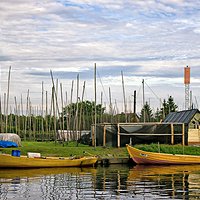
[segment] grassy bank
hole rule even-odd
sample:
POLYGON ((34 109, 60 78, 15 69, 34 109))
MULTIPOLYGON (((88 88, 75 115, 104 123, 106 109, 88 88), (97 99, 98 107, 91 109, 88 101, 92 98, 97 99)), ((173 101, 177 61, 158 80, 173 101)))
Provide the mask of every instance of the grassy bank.
POLYGON ((199 155, 200 157, 200 146, 190 146, 174 145, 168 145, 164 144, 160 145, 156 144, 151 144, 149 145, 136 145, 135 147, 142 150, 146 151, 155 152, 167 153, 172 154, 180 154, 195 155, 199 155))
POLYGON ((72 156, 93 155, 97 155, 103 158, 112 157, 120 158, 124 157, 128 157, 128 152, 127 152, 125 147, 121 148, 105 147, 107 148, 101 147, 97 147, 95 148, 87 145, 79 144, 78 143, 78 148, 76 142, 71 142, 63 144, 56 143, 52 142, 22 142, 22 147, 16 148, 2 149, 3 152, 11 154, 12 149, 17 149, 21 151, 21 155, 27 155, 27 152, 37 152, 41 153, 42 156, 54 156, 65 157, 72 156))
MULTIPOLYGON (((71 142, 63 144, 51 142, 29 142, 25 141, 27 142, 22 142, 22 147, 16 148, 9 148, 5 149, 1 148, 2 152, 10 154, 13 149, 18 149, 21 151, 21 155, 27 155, 27 152, 37 152, 41 153, 42 156, 57 156, 61 157, 89 155, 95 155, 99 156, 103 158, 124 158, 129 156, 126 147, 119 148, 109 147, 97 147, 95 148, 87 145, 79 144, 78 143, 78 148, 76 142, 71 142)), ((182 145, 165 145, 151 144, 149 145, 135 145, 135 147, 145 151, 158 152, 176 154, 182 154, 184 153, 190 155, 200 155, 200 147, 188 146, 182 147, 182 145)))

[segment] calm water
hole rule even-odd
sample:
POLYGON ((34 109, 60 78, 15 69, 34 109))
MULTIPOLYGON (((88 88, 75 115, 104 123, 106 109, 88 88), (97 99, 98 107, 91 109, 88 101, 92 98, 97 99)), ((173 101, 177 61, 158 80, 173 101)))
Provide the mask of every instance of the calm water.
POLYGON ((125 165, 112 165, 108 167, 86 168, 82 169, 78 168, 57 169, 59 168, 51 169, 40 169, 18 170, 0 170, 0 200, 7 200, 11 199, 19 200, 28 199, 32 200, 49 199, 53 200, 72 199, 121 199, 139 199, 137 200, 146 199, 200 199, 200 166, 135 166, 129 167, 125 165))

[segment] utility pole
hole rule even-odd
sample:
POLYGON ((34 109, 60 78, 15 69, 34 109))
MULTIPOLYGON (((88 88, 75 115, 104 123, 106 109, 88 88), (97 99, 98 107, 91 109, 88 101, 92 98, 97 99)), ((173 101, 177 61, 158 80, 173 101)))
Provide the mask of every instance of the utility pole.
POLYGON ((134 90, 134 102, 133 107, 134 105, 133 109, 133 113, 136 114, 136 90, 134 90))

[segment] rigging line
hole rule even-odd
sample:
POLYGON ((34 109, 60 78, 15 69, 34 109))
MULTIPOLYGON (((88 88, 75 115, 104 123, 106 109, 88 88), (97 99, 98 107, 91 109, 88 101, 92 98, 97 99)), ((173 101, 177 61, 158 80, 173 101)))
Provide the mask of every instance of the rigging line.
POLYGON ((137 95, 139 96, 141 89, 141 84, 138 90, 138 94, 137 95))
POLYGON ((97 73, 98 77, 100 80, 101 85, 103 89, 104 94, 106 98, 107 102, 109 102, 108 99, 108 98, 105 91, 101 78, 99 73, 97 69, 97 73))
POLYGON ((145 83, 147 86, 151 91, 158 99, 160 103, 162 103, 161 100, 162 99, 158 97, 155 93, 146 82, 145 83))
MULTIPOLYGON (((138 98, 140 94, 142 86, 142 83, 139 87, 137 94, 137 100, 136 101, 139 102, 141 101, 139 101, 138 100, 138 98)), ((141 102, 141 106, 142 106, 142 102, 141 102)))

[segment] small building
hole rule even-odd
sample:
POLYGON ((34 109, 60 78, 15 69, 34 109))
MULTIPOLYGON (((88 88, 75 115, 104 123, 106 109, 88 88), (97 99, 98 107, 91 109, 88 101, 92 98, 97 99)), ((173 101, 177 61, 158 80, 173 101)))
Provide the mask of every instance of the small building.
POLYGON ((187 145, 196 144, 200 144, 200 113, 198 109, 194 109, 188 110, 183 111, 173 112, 167 115, 167 116, 163 122, 139 123, 120 123, 114 124, 109 123, 97 124, 96 127, 96 136, 95 134, 95 128, 93 124, 91 129, 92 137, 92 145, 96 144, 98 146, 106 146, 121 147, 127 144, 148 144, 152 143, 173 144, 180 144, 187 145), (95 142, 95 137, 97 138, 95 142))
POLYGON ((200 111, 197 109, 193 109, 189 110, 185 110, 183 111, 173 112, 168 114, 163 122, 166 123, 184 123, 186 128, 187 138, 187 144, 190 145, 195 145, 200 144, 200 111))
POLYGON ((127 145, 125 144, 148 144, 152 143, 171 144, 178 144, 182 143, 183 145, 187 144, 187 135, 186 128, 184 123, 173 123, 149 122, 147 123, 123 123, 111 124, 109 123, 97 124, 96 129, 96 136, 95 133, 95 128, 93 124, 92 129, 92 144, 94 147, 95 141, 95 135, 96 137, 96 146, 103 146, 122 147, 127 145))

